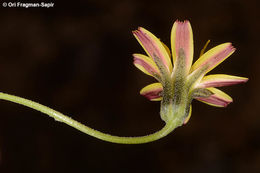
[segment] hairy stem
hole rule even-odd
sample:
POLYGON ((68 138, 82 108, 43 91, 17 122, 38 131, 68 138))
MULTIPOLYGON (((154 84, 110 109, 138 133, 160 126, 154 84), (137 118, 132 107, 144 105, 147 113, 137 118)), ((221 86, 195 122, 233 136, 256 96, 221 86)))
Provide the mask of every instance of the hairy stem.
POLYGON ((136 137, 125 137, 115 136, 98 131, 86 126, 83 124, 67 116, 48 107, 40 104, 36 102, 16 96, 0 92, 0 99, 9 101, 26 106, 41 112, 48 115, 53 118, 57 121, 62 122, 70 126, 75 128, 84 133, 102 140, 114 143, 127 144, 138 144, 151 142, 159 139, 167 135, 177 127, 181 124, 179 124, 179 119, 180 115, 173 116, 173 118, 167 121, 166 125, 161 129, 161 130, 149 135, 136 137))

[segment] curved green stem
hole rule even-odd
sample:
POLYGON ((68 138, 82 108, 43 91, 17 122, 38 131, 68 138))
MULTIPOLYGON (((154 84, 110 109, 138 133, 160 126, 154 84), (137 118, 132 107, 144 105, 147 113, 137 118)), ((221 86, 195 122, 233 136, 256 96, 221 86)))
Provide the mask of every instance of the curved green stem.
POLYGON ((57 121, 65 123, 70 126, 75 128, 84 133, 102 140, 115 143, 126 144, 138 144, 145 143, 157 140, 167 135, 172 131, 178 126, 179 126, 179 121, 178 116, 173 116, 176 117, 166 122, 166 124, 161 130, 154 133, 146 136, 134 137, 121 137, 103 133, 86 126, 79 122, 67 116, 48 107, 40 104, 36 102, 16 96, 8 94, 2 93, 0 91, 0 99, 9 101, 26 106, 41 112, 48 115, 53 118, 57 121))

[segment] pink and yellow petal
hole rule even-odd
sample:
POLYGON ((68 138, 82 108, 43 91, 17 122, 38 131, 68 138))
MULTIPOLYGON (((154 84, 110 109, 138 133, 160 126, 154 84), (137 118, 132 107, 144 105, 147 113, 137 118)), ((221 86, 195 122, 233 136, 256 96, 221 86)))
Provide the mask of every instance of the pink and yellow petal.
POLYGON ((235 76, 222 74, 213 74, 215 75, 210 75, 203 77, 198 87, 206 88, 213 87, 219 87, 233 85, 247 82, 248 80, 248 78, 235 76))
POLYGON ((161 41, 151 33, 145 29, 140 27, 140 28, 137 29, 139 30, 133 31, 133 33, 135 37, 142 46, 148 55, 156 62, 156 61, 160 61, 160 63, 164 65, 166 69, 170 72, 172 71, 172 65, 170 57, 167 51, 161 41))
POLYGON ((183 49, 185 56, 185 61, 184 61, 186 65, 186 73, 188 73, 190 69, 192 63, 194 50, 193 49, 193 35, 191 26, 189 21, 179 22, 181 21, 176 21, 173 25, 171 33, 171 44, 172 54, 174 65, 179 56, 179 53, 180 49, 183 49))
POLYGON ((235 50, 231 43, 226 43, 219 45, 211 49, 205 53, 195 62, 191 68, 191 72, 201 68, 205 68, 205 74, 214 68, 219 64, 222 62, 232 54, 235 50))
POLYGON ((170 58, 171 56, 171 54, 170 50, 166 44, 165 44, 161 41, 162 44, 166 50, 169 56, 170 58))
POLYGON ((163 90, 163 88, 161 84, 162 83, 154 83, 149 85, 148 85, 141 90, 140 93, 141 95, 145 97, 151 101, 158 101, 162 100, 162 98, 161 94, 163 90))
POLYGON ((140 54, 133 54, 134 60, 134 62, 133 62, 136 67, 143 72, 148 75, 153 76, 160 75, 159 69, 158 68, 152 59, 144 55, 140 54))
POLYGON ((196 97, 195 99, 199 100, 199 101, 203 102, 212 106, 221 107, 225 107, 234 100, 228 95, 222 91, 218 89, 214 88, 206 88, 209 90, 213 93, 214 93, 214 94, 208 97, 196 97))

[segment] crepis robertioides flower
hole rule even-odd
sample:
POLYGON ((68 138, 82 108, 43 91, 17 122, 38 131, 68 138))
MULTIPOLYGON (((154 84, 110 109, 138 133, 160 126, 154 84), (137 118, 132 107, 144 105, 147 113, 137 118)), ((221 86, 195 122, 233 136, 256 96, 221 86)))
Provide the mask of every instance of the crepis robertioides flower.
POLYGON ((195 99, 210 105, 220 107, 225 107, 232 102, 232 98, 222 91, 216 88, 217 87, 227 86, 247 82, 247 78, 223 74, 218 74, 208 75, 206 74, 218 65, 232 54, 235 50, 231 43, 223 43, 205 52, 204 52, 209 42, 209 40, 202 50, 198 60, 192 65, 194 50, 192 29, 189 21, 181 22, 177 20, 173 25, 171 33, 171 50, 153 34, 145 29, 140 27, 135 31, 133 31, 134 36, 142 46, 147 55, 139 54, 133 54, 134 60, 134 65, 144 73, 153 77, 158 81, 143 88, 139 93, 152 101, 161 101, 161 118, 166 122, 174 120, 177 126, 187 123, 191 114, 191 101, 195 99))

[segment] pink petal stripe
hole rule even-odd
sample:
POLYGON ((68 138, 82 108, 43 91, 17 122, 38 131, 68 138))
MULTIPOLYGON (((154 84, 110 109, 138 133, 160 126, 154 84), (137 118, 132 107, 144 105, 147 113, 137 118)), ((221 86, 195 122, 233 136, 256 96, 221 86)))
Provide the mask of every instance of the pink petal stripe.
POLYGON ((225 107, 233 101, 231 100, 232 101, 228 100, 224 100, 223 98, 218 97, 214 95, 211 96, 206 98, 199 97, 201 98, 195 98, 198 100, 204 102, 213 106, 221 107, 225 107))
POLYGON ((143 96, 150 100, 154 100, 160 98, 160 96, 161 98, 160 93, 163 91, 158 89, 150 92, 144 93, 143 93, 142 97, 143 96))
POLYGON ((172 69, 170 61, 170 58, 167 52, 162 44, 158 38, 157 38, 148 31, 141 27, 137 29, 139 30, 133 31, 133 33, 143 47, 146 51, 149 56, 153 58, 153 59, 155 62, 158 57, 159 59, 169 72, 171 72, 172 69))
POLYGON ((151 62, 148 61, 143 57, 139 54, 133 54, 134 58, 134 64, 135 66, 136 64, 137 68, 141 69, 137 66, 139 65, 144 68, 145 71, 141 70, 144 72, 153 76, 156 75, 154 74, 160 75, 159 69, 156 66, 156 65, 151 62))
POLYGON ((179 50, 182 48, 184 51, 186 58, 185 63, 186 61, 186 71, 189 72, 190 68, 192 63, 194 50, 193 49, 193 35, 191 26, 189 21, 187 21, 181 22, 177 20, 174 24, 172 30, 171 37, 172 51, 174 62, 179 56, 179 50))
POLYGON ((195 97, 195 99, 196 99, 212 106, 222 107, 226 107, 227 105, 233 101, 233 99, 228 95, 222 91, 218 89, 214 88, 206 88, 209 90, 213 93, 214 93, 214 94, 208 97, 195 97))
POLYGON ((237 84, 244 83, 248 81, 248 78, 241 77, 221 74, 216 74, 218 75, 209 75, 204 77, 199 85, 199 87, 206 88, 213 87, 217 87, 228 86, 237 84))
POLYGON ((193 65, 191 69, 191 72, 196 70, 197 69, 201 68, 206 67, 206 73, 213 69, 214 68, 232 54, 235 50, 231 43, 225 43, 220 45, 219 45, 211 49, 202 55, 193 65))
POLYGON ((153 83, 155 84, 151 84, 143 88, 140 92, 140 94, 148 99, 153 101, 154 100, 159 100, 157 99, 161 98, 161 94, 163 90, 162 86, 158 83, 153 83))

